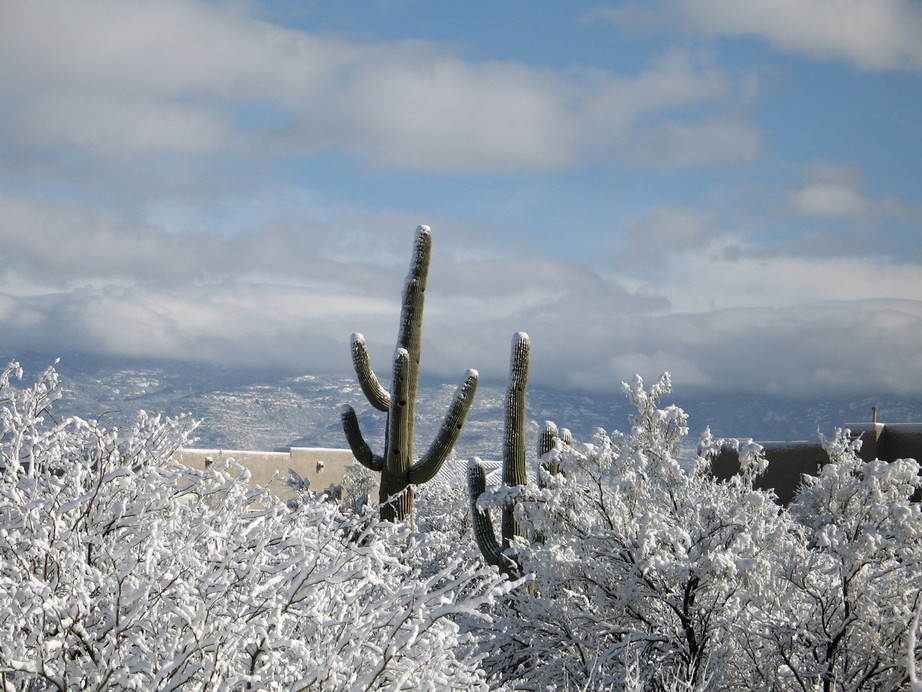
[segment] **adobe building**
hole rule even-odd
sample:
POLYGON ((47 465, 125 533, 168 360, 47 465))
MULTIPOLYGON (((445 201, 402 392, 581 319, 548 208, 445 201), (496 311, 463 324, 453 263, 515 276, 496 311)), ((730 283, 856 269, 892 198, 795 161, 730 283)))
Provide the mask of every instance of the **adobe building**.
POLYGON ((273 452, 238 450, 200 449, 182 449, 176 452, 175 458, 188 467, 204 470, 220 464, 229 459, 233 459, 251 473, 250 482, 267 488, 280 498, 287 499, 293 496, 292 490, 282 482, 289 474, 289 469, 293 470, 301 477, 309 480, 311 491, 322 492, 330 486, 340 484, 348 466, 358 463, 349 449, 292 447, 289 452, 273 452))
MULTIPOLYGON (((768 461, 768 469, 756 481, 756 488, 774 489, 780 503, 786 505, 792 501, 803 474, 816 475, 821 466, 829 462, 829 458, 820 442, 796 441, 769 441, 757 443, 763 447, 765 456, 768 461)), ((855 423, 842 425, 843 429, 848 429, 853 437, 860 437, 862 443, 859 455, 865 462, 878 459, 890 462, 900 459, 909 458, 922 462, 922 423, 884 424, 875 421, 868 423, 855 423)), ((740 471, 738 451, 727 445, 711 461, 711 470, 716 478, 726 480, 740 471)))

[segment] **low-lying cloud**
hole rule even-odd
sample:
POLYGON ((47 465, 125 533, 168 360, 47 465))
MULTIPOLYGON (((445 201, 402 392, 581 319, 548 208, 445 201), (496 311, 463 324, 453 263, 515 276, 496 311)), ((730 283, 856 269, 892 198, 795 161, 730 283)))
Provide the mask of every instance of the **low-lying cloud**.
MULTIPOLYGON (((533 379, 546 385, 606 392, 637 372, 651 379, 667 369, 683 387, 711 391, 753 391, 780 394, 883 391, 914 394, 922 392, 922 365, 915 346, 922 337, 922 300, 833 300, 834 294, 850 297, 842 288, 823 285, 832 279, 853 285, 872 276, 850 276, 846 265, 809 279, 803 275, 818 270, 805 264, 798 268, 773 259, 764 269, 771 280, 790 282, 792 293, 777 292, 777 307, 753 307, 742 294, 726 309, 709 309, 682 292, 682 286, 663 285, 660 295, 632 289, 579 263, 510 254, 496 247, 493 261, 455 261, 451 253, 463 239, 437 230, 427 303, 423 371, 453 380, 471 366, 488 378, 505 378, 511 334, 526 330, 533 340, 533 379)), ((349 333, 363 331, 377 363, 387 363, 396 333, 403 267, 383 272, 363 263, 315 259, 302 280, 284 266, 285 243, 271 243, 259 253, 257 241, 212 238, 193 258, 205 265, 208 276, 176 276, 160 282, 126 280, 127 271, 107 279, 101 269, 92 282, 85 266, 70 276, 76 287, 13 292, 8 289, 0 297, 0 323, 8 355, 32 351, 64 355, 85 352, 255 366, 282 366, 297 372, 349 371, 349 333), (245 263, 246 256, 259 256, 262 269, 259 277, 245 263)), ((747 280, 728 274, 714 295, 727 296, 747 280)), ((907 292, 921 289, 909 270, 892 278, 907 292)), ((697 276, 686 287, 706 301, 708 278, 697 276)), ((316 229, 318 246, 344 232, 340 228, 316 229)), ((855 297, 873 295, 872 285, 855 286, 855 297)), ((898 284, 883 286, 881 295, 900 295, 898 284)), ((413 234, 408 229, 403 238, 407 256, 413 234)), ((738 268, 743 275, 759 271, 754 264, 738 268)), ((719 274, 728 268, 712 265, 719 274)))

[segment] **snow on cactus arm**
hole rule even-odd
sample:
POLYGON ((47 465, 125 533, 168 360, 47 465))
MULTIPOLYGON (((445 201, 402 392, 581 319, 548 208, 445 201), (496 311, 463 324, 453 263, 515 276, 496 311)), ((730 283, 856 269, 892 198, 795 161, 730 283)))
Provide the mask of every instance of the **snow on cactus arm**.
POLYGON ((357 378, 368 401, 375 409, 387 412, 390 405, 390 395, 383 387, 372 369, 366 343, 364 337, 361 333, 354 333, 351 338, 352 361, 357 378))

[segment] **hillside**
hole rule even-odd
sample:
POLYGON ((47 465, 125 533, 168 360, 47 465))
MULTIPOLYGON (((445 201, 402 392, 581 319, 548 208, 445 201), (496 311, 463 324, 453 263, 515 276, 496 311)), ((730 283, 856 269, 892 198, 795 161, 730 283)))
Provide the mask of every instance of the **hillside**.
MULTIPOLYGON (((221 448, 280 450, 293 446, 345 447, 337 412, 341 403, 353 404, 370 439, 377 440, 385 418, 367 405, 355 379, 344 375, 296 374, 273 370, 247 370, 160 361, 73 356, 62 359, 57 368, 65 383, 65 397, 54 407, 57 414, 103 419, 108 425, 126 425, 140 409, 172 416, 188 413, 201 422, 195 434, 198 446, 221 448)), ((689 446, 693 446, 706 425, 718 436, 750 436, 758 440, 816 439, 818 429, 828 435, 838 424, 869 419, 872 404, 880 408, 879 419, 890 423, 922 420, 922 400, 904 397, 844 397, 833 399, 799 399, 737 394, 703 397, 683 394, 682 382, 677 382, 669 402, 682 407, 690 416, 689 446)), ((587 439, 595 428, 626 429, 628 408, 615 381, 609 397, 530 386, 528 400, 530 425, 536 432, 539 423, 547 418, 571 429, 576 439, 587 439)), ((496 458, 501 446, 502 409, 505 382, 480 382, 476 399, 456 449, 458 457, 496 458)), ((421 380, 417 446, 428 446, 454 391, 455 383, 436 382, 424 376, 421 380)), ((50 356, 21 358, 27 376, 53 362, 50 356)))

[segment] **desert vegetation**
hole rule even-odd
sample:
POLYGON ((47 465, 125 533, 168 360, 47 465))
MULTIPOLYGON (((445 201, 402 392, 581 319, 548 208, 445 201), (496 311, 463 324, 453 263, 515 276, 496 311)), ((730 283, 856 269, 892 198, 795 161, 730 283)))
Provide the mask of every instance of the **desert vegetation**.
MULTIPOLYGON (((371 406, 387 413, 384 454, 372 453, 349 406, 341 411, 345 432, 358 461, 380 475, 377 504, 343 503, 292 478, 298 497, 285 503, 254 483, 233 460, 204 471, 183 467, 173 457, 194 429, 193 421, 141 415, 131 429, 106 428, 95 421, 53 414, 62 387, 53 367, 29 386, 15 362, 0 374, 0 683, 4 690, 472 690, 921 690, 922 512, 910 498, 922 485, 916 460, 864 461, 857 454, 861 441, 839 429, 824 442, 831 461, 804 481, 788 506, 754 484, 767 465, 759 445, 738 442, 742 473, 723 481, 711 475, 709 459, 727 443, 704 434, 694 468, 682 468, 677 453, 688 434, 687 415, 664 400, 672 390, 668 374, 648 387, 639 376, 621 386, 634 411, 625 430, 600 430, 581 442, 548 421, 537 439, 537 464, 528 469, 524 450, 530 341, 524 333, 514 335, 503 422, 502 484, 489 486, 482 463, 471 459, 467 489, 430 482, 451 454, 474 394, 477 372, 468 372, 429 451, 415 460, 412 439, 429 231, 419 229, 406 285, 391 390, 386 392, 371 369, 361 335, 352 336, 353 361, 371 406), (491 516, 501 516, 499 538, 491 516)), ((368 490, 368 479, 356 473, 345 486, 368 490)))
POLYGON ((707 453, 720 442, 705 438, 697 468, 683 472, 674 455, 687 430, 685 413, 660 401, 671 389, 666 376, 647 390, 639 377, 623 388, 637 410, 625 432, 598 432, 590 442, 556 442, 522 484, 483 490, 473 502, 480 510, 512 508, 517 528, 499 548, 515 570, 503 572, 485 563, 471 533, 470 503, 460 488, 422 486, 410 522, 381 522, 375 508, 353 512, 308 489, 288 505, 250 483, 240 466, 198 471, 179 466, 170 456, 189 434, 191 422, 142 416, 131 430, 108 430, 91 421, 52 416, 60 385, 52 368, 32 386, 20 385, 14 364, 0 377, 0 681, 6 690, 135 689, 782 689, 827 690, 918 688, 922 516, 908 498, 920 483, 916 461, 862 462, 853 441, 842 430, 826 442, 833 461, 807 482, 787 509, 751 485, 765 463, 756 444, 744 449, 744 474, 720 483, 707 473, 707 453))

